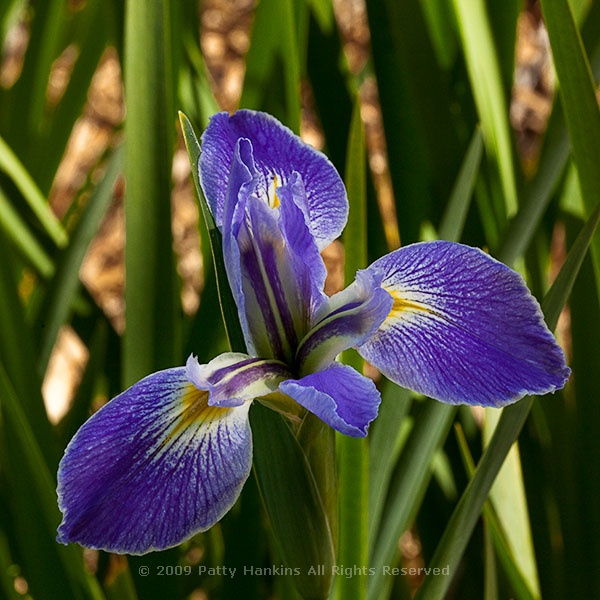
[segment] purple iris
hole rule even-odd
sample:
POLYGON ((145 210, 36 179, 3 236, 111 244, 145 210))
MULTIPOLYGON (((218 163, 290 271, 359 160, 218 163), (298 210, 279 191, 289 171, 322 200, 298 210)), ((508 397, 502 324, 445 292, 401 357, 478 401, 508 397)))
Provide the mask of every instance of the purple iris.
POLYGON ((335 359, 343 350, 353 347, 392 381, 447 403, 501 407, 529 394, 544 394, 562 387, 570 375, 563 353, 544 323, 541 311, 520 275, 477 249, 443 241, 411 245, 386 255, 361 272, 349 287, 329 298, 323 293, 326 271, 319 252, 340 234, 347 220, 348 204, 343 184, 332 163, 269 115, 246 110, 233 114, 215 114, 203 136, 199 172, 204 193, 223 238, 224 261, 249 353, 224 353, 203 366, 191 355, 186 366, 153 373, 112 400, 83 425, 67 448, 58 472, 59 504, 64 516, 57 540, 122 553, 138 554, 170 547, 215 524, 233 506, 251 469, 253 441, 247 414, 254 398, 295 411, 309 410, 339 432, 363 437, 378 411, 381 396, 373 382, 335 359))

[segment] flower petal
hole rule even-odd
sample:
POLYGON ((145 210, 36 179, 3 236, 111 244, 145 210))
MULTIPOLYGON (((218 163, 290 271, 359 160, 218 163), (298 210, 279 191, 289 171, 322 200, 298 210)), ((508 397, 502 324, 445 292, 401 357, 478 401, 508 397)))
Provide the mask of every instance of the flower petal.
POLYGON ((308 202, 308 213, 319 251, 339 236, 347 220, 348 204, 344 186, 335 168, 326 156, 305 143, 273 117, 265 113, 241 109, 231 116, 226 113, 220 113, 213 116, 202 137, 202 152, 199 163, 201 185, 218 227, 222 226, 227 182, 228 181, 236 144, 239 138, 246 138, 251 141, 257 168, 260 174, 260 182, 257 196, 267 196, 275 178, 278 186, 287 184, 294 170, 299 173, 305 185, 308 202))
POLYGON ((329 299, 315 315, 316 322, 298 347, 297 360, 301 374, 318 371, 326 367, 343 351, 349 348, 361 345, 375 333, 390 312, 393 302, 390 294, 380 287, 381 274, 365 270, 358 272, 355 282, 329 299))
POLYGON ((280 386, 281 391, 312 412, 322 420, 341 433, 355 437, 364 437, 367 433, 369 423, 376 417, 381 399, 380 394, 373 382, 350 367, 339 363, 332 363, 330 367, 322 371, 310 374, 298 380, 290 380, 283 382, 280 386))
POLYGON ((176 368, 152 374, 136 384, 107 404, 84 424, 70 443, 60 464, 58 476, 59 506, 64 515, 56 538, 62 543, 77 542, 85 546, 121 553, 140 554, 177 545, 195 533, 209 528, 231 508, 238 496, 251 468, 252 442, 248 419, 249 402, 235 408, 208 407, 208 393, 197 389, 188 379, 185 368, 176 368))
POLYGON ((285 365, 279 361, 255 358, 239 353, 227 352, 212 360, 207 364, 200 365, 192 354, 188 359, 186 365, 187 378, 199 389, 209 391, 208 406, 232 407, 237 406, 261 396, 265 396, 276 391, 280 382, 291 376, 285 365))
POLYGON ((291 364, 298 342, 309 329, 311 315, 326 299, 322 291, 326 273, 306 216, 306 197, 300 176, 292 173, 289 183, 278 188, 276 193, 281 196, 280 206, 271 206, 266 198, 257 196, 259 175, 256 170, 251 142, 241 138, 236 144, 223 221, 223 251, 229 279, 250 353, 262 357, 273 357, 291 364))
MULTIPOLYGON (((269 347, 266 331, 273 327, 273 323, 266 323, 264 328, 253 335, 250 330, 250 322, 246 315, 248 309, 244 289, 244 279, 241 266, 241 250, 237 241, 237 237, 244 218, 247 198, 251 195, 258 184, 254 175, 255 171, 251 143, 247 140, 241 140, 236 144, 227 187, 226 199, 223 220, 223 255, 228 279, 234 300, 237 306, 240 323, 248 351, 254 355, 259 355, 258 347, 269 347)), ((265 295, 262 288, 256 291, 257 296, 265 295)), ((254 307, 254 311, 260 312, 260 307, 254 307)), ((250 301, 255 300, 251 294, 250 301)))
POLYGON ((289 301, 295 305, 303 304, 306 312, 301 315, 304 320, 301 326, 308 328, 313 315, 327 300, 324 290, 327 271, 315 240, 315 236, 310 220, 309 211, 304 183, 299 173, 294 172, 288 184, 280 186, 277 190, 277 194, 281 198, 280 217, 279 223, 289 254, 289 261, 291 270, 288 284, 293 285, 294 293, 289 301))
POLYGON ((377 333, 358 349, 362 356, 398 384, 448 403, 499 406, 513 402, 528 394, 543 394, 563 387, 569 376, 563 353, 545 324, 540 308, 520 275, 477 249, 454 243, 440 241, 409 245, 374 262, 368 270, 383 273, 382 287, 392 295, 394 302, 391 312, 377 333))

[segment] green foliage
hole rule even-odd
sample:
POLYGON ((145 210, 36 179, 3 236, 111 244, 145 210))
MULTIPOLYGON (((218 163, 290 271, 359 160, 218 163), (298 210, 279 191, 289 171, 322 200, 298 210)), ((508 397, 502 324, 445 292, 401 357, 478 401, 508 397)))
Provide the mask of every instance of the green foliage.
MULTIPOLYGON (((202 198, 198 180, 199 134, 219 105, 208 55, 203 54, 203 3, 91 0, 85 2, 9 0, 0 3, 0 43, 16 63, 9 78, 6 58, 0 79, 0 598, 188 598, 199 588, 211 598, 282 598, 409 598, 524 598, 600 597, 600 580, 594 562, 600 552, 600 472, 597 339, 600 332, 600 239, 595 232, 600 216, 600 121, 595 84, 600 74, 600 3, 541 0, 557 76, 557 91, 538 153, 523 166, 509 118, 520 2, 365 0, 371 42, 357 68, 344 56, 344 31, 334 17, 332 0, 262 0, 253 7, 239 106, 269 111, 298 132, 307 105, 323 135, 324 148, 346 180, 351 218, 344 235, 346 278, 387 251, 385 229, 398 229, 403 245, 432 236, 482 246, 501 261, 518 267, 541 302, 548 324, 555 328, 566 305, 570 316, 558 330, 575 374, 567 389, 547 398, 528 398, 502 411, 488 437, 469 411, 446 406, 381 381, 381 411, 366 440, 337 439, 314 418, 295 426, 261 406, 252 410, 255 445, 254 475, 233 511, 211 530, 170 551, 125 559, 57 544, 56 467, 67 442, 97 404, 153 370, 181 364, 191 351, 205 362, 224 349, 245 350, 222 261, 220 235, 202 198), (127 111, 123 124, 112 125, 111 138, 82 177, 74 177, 69 210, 56 211, 56 191, 71 138, 86 109, 89 89, 108 50, 116 58, 123 77, 127 111), (113 201, 119 197, 125 179, 126 250, 126 332, 118 333, 97 296, 81 284, 79 271, 113 201), (203 285, 195 314, 184 314, 172 229, 173 156, 186 144, 199 206, 203 285), (72 404, 57 424, 49 420, 42 393, 56 343, 66 326, 78 336, 88 354, 72 404), (391 210, 377 203, 382 181, 368 169, 369 136, 363 131, 364 84, 377 86, 393 199, 391 210), (301 576, 244 575, 244 567, 283 566, 302 569, 301 576), (157 577, 157 566, 192 565, 191 575, 157 577), (237 566, 236 580, 200 571, 198 566, 237 566), (524 490, 523 498, 501 499, 500 488, 524 490), (413 555, 398 548, 405 531, 413 541, 413 555), (417 565, 432 571, 415 576, 399 569, 417 565), (321 576, 308 576, 309 566, 325 568, 321 576), (530 533, 532 547, 518 545, 530 533)), ((343 358, 361 368, 354 355, 343 358)))

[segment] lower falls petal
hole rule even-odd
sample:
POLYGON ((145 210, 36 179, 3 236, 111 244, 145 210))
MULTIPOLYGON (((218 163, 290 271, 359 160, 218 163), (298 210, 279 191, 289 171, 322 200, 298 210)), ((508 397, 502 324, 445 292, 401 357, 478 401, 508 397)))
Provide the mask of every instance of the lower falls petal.
POLYGON ((188 379, 184 367, 163 371, 150 375, 112 400, 86 422, 70 443, 60 464, 58 476, 58 497, 63 519, 58 531, 58 542, 77 542, 85 546, 119 553, 140 554, 177 545, 195 533, 209 528, 225 514, 235 502, 250 471, 252 458, 252 440, 248 420, 249 402, 233 408, 222 408, 208 405, 208 392, 197 389, 188 379))
POLYGON ((358 349, 361 355, 394 382, 447 403, 492 406, 503 406, 530 394, 544 394, 563 387, 570 374, 563 353, 545 324, 539 305, 533 297, 519 274, 477 249, 449 242, 430 242, 407 246, 376 261, 369 269, 383 274, 382 287, 392 296, 394 303, 390 314, 376 333, 358 349))

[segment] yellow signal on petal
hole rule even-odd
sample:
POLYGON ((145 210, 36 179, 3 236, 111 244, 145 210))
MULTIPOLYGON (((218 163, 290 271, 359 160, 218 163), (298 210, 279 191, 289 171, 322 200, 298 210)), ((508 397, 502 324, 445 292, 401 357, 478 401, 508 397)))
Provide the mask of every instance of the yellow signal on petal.
POLYGON ((393 317, 400 318, 402 313, 411 312, 413 313, 418 312, 424 312, 432 314, 437 314, 430 307, 422 303, 406 299, 401 296, 399 291, 388 288, 384 288, 392 297, 394 301, 393 305, 387 318, 393 317))
POLYGON ((175 436, 180 432, 189 428, 194 425, 199 425, 207 421, 212 421, 220 418, 231 409, 208 405, 209 392, 204 390, 198 390, 193 384, 189 383, 186 390, 181 397, 182 409, 177 418, 172 429, 169 434, 169 439, 175 436))
POLYGON ((276 190, 278 186, 278 180, 276 175, 275 175, 272 182, 268 192, 268 201, 270 208, 274 209, 279 207, 280 201, 277 195, 276 190))

